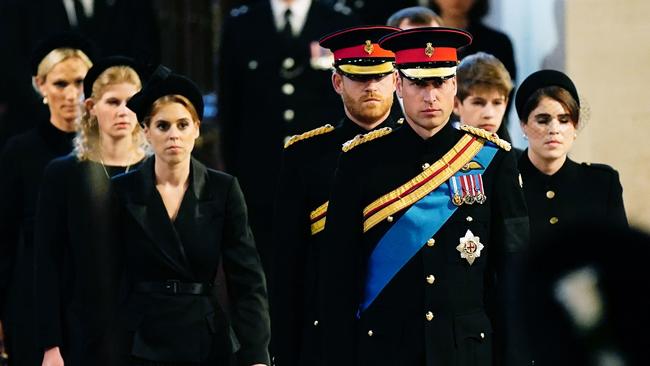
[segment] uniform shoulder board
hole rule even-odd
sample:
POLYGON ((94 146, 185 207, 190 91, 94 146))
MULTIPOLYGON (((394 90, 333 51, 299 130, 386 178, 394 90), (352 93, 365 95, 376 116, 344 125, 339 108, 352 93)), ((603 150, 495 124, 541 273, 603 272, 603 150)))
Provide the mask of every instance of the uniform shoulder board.
POLYGON ((284 148, 287 148, 293 144, 299 141, 311 138, 311 137, 328 133, 334 130, 333 126, 327 123, 326 125, 319 127, 301 134, 290 137, 285 143, 284 148))
POLYGON ((461 130, 485 139, 495 144, 506 151, 510 151, 512 147, 510 143, 502 139, 500 139, 496 133, 492 133, 483 129, 467 125, 461 125, 460 128, 461 130))
POLYGON ((247 13, 249 9, 248 6, 244 5, 235 8, 230 11, 230 15, 233 17, 237 17, 239 16, 247 13))
POLYGON ((385 127, 380 129, 374 130, 362 135, 361 134, 356 136, 352 139, 344 143, 342 147, 342 152, 347 152, 357 146, 372 140, 382 137, 391 133, 392 129, 389 127, 385 127))

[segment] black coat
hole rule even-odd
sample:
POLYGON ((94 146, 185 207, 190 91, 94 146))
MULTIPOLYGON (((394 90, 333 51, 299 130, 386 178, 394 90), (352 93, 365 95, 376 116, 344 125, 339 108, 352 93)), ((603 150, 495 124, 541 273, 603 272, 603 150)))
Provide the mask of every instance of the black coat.
POLYGON ((116 250, 112 217, 110 210, 109 176, 125 171, 125 167, 104 167, 99 163, 88 161, 80 162, 73 154, 51 162, 45 171, 39 201, 35 225, 37 325, 41 350, 59 345, 66 365, 112 365, 115 354, 111 334, 118 297, 120 273, 119 254, 116 250))
POLYGON ((57 129, 49 121, 42 121, 38 127, 11 139, 4 148, 0 158, 0 169, 2 176, 0 183, 0 229, 3 237, 0 243, 0 317, 5 328, 8 351, 12 353, 12 365, 39 365, 42 359, 43 350, 37 346, 35 325, 34 284, 34 262, 33 233, 36 205, 43 174, 46 166, 52 159, 69 153, 72 148, 72 139, 75 133, 68 133, 57 129))
POLYGON ((265 280, 248 223, 245 202, 236 179, 229 175, 208 169, 196 160, 192 160, 189 186, 184 196, 176 219, 171 222, 155 185, 154 170, 154 158, 150 158, 138 171, 113 178, 114 186, 120 206, 121 228, 126 256, 127 275, 129 287, 124 313, 131 354, 140 358, 156 361, 193 362, 228 358, 236 350, 241 364, 269 363, 267 348, 270 336, 267 298, 265 280), (222 260, 231 301, 230 317, 226 316, 213 294, 197 295, 138 291, 138 283, 175 280, 185 283, 212 284, 222 260))
POLYGON ((331 71, 327 69, 315 69, 310 65, 312 43, 330 32, 354 25, 353 19, 314 1, 311 5, 301 34, 290 41, 286 41, 276 28, 269 1, 265 0, 233 11, 224 21, 219 67, 220 78, 218 119, 221 123, 224 161, 227 172, 238 177, 249 207, 251 224, 264 266, 268 271, 270 253, 271 217, 283 146, 286 137, 307 131, 327 123, 334 124, 345 116, 340 106, 340 98, 331 87, 331 71), (293 115, 285 120, 285 113, 289 109, 293 115), (286 88, 292 89, 290 94, 285 94, 286 88))
POLYGON ((523 187, 529 211, 531 238, 535 243, 543 243, 547 237, 556 235, 563 228, 569 227, 573 224, 586 221, 594 223, 603 222, 617 226, 628 226, 622 195, 622 188, 617 171, 609 166, 602 164, 578 164, 567 157, 563 166, 554 174, 550 176, 542 173, 531 163, 526 149, 519 161, 519 168, 523 182, 523 187))
POLYGON ((503 330, 504 294, 499 282, 512 257, 528 243, 528 221, 523 194, 517 178, 515 155, 511 152, 498 151, 483 176, 487 198, 485 204, 461 205, 433 237, 429 245, 425 245, 401 269, 360 317, 356 317, 365 284, 368 258, 378 242, 391 226, 391 222, 397 222, 406 210, 395 213, 392 221, 384 220, 363 234, 363 210, 369 203, 402 185, 422 172, 423 164, 436 162, 465 134, 448 124, 431 138, 424 140, 405 122, 402 127, 388 135, 361 145, 341 155, 329 205, 325 234, 326 243, 321 250, 322 327, 327 365, 491 365, 493 357, 502 365, 507 340, 503 330), (457 247, 469 229, 486 246, 472 265, 460 257, 457 247))
MULTIPOLYGON (((319 251, 323 243, 322 231, 312 235, 310 213, 328 201, 331 186, 342 145, 356 135, 368 132, 346 117, 335 129, 328 133, 314 136, 306 140, 296 142, 285 149, 274 217, 273 240, 274 252, 274 280, 271 307, 273 316, 272 321, 275 351, 274 357, 277 366, 294 365, 312 365, 320 359, 320 339, 318 323, 317 295, 319 251)), ((393 122, 389 119, 377 128, 393 122)))

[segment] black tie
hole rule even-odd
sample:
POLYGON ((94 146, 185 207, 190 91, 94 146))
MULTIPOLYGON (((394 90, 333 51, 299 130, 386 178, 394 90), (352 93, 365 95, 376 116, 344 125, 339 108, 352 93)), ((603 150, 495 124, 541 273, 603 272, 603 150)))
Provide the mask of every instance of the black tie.
POLYGON ((284 14, 284 21, 285 19, 284 27, 282 31, 283 36, 287 39, 291 39, 293 37, 293 33, 291 23, 292 12, 291 11, 288 7, 284 14))
POLYGON ((74 2, 75 11, 77 19, 77 28, 85 29, 87 25, 88 21, 88 18, 87 18, 83 7, 80 0, 76 0, 72 1, 74 2))

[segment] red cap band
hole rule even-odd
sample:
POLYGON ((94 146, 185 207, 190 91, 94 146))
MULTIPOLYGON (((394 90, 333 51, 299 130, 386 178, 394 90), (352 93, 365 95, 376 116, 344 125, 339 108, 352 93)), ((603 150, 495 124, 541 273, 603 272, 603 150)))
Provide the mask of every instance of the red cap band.
POLYGON ((370 48, 365 45, 359 45, 340 49, 333 52, 334 58, 337 60, 343 59, 358 58, 394 58, 395 54, 392 52, 384 49, 380 47, 377 43, 373 43, 371 47, 371 53, 365 51, 370 48))
POLYGON ((396 63, 399 64, 418 63, 433 62, 452 62, 457 61, 457 52, 456 48, 444 47, 434 47, 429 57, 425 48, 420 48, 401 50, 396 52, 396 63))

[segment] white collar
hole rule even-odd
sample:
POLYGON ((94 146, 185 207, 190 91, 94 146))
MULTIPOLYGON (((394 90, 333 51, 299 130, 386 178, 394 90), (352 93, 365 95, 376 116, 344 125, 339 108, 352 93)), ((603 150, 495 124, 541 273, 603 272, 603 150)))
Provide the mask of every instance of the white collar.
POLYGON ((285 11, 290 7, 292 13, 291 20, 292 31, 294 35, 298 35, 302 30, 306 21, 307 15, 313 0, 294 0, 290 6, 283 0, 270 0, 270 3, 276 29, 280 30, 284 28, 285 21, 284 16, 285 11))

